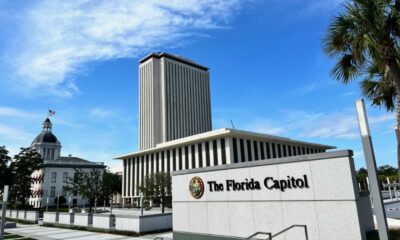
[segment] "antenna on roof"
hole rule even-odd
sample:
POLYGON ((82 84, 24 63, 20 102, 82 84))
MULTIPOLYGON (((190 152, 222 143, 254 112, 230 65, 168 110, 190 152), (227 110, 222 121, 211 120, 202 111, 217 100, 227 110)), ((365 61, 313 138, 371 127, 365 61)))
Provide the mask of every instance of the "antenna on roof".
POLYGON ((232 120, 230 120, 231 124, 233 129, 235 129, 235 128, 234 124, 232 120))

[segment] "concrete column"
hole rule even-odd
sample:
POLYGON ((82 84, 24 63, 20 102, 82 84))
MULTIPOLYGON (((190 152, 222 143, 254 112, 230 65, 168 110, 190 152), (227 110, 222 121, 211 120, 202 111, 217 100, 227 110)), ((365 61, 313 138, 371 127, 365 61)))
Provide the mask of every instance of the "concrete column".
POLYGON ((222 155, 221 140, 219 139, 217 139, 217 149, 218 161, 218 165, 222 165, 222 155))

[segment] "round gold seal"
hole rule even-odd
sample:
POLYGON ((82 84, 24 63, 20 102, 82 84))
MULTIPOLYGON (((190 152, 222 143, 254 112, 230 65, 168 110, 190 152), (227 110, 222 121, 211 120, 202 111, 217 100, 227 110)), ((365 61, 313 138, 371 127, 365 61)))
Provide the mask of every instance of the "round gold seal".
POLYGON ((204 184, 201 178, 196 176, 190 180, 189 186, 189 190, 193 198, 198 199, 200 199, 202 196, 204 192, 204 184))

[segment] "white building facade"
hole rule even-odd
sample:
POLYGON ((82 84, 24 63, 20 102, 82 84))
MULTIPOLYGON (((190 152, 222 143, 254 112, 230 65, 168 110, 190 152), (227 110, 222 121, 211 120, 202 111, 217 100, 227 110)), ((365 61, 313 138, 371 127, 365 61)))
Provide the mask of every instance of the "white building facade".
POLYGON ((169 173, 176 171, 237 163, 256 161, 266 161, 279 158, 319 153, 324 152, 335 147, 299 141, 286 138, 232 129, 220 129, 159 144, 156 147, 117 157, 117 159, 123 160, 123 187, 122 196, 126 203, 133 203, 139 199, 139 192, 138 187, 143 182, 145 177, 154 173, 163 172, 169 173))
POLYGON ((48 198, 48 206, 55 206, 57 203, 57 198, 62 196, 68 201, 70 200, 71 206, 78 206, 83 205, 85 200, 76 192, 69 193, 63 190, 64 187, 69 178, 73 178, 76 169, 82 169, 86 171, 90 171, 93 169, 98 169, 103 172, 106 166, 100 162, 91 162, 81 158, 69 156, 65 157, 61 156, 61 143, 52 132, 52 123, 48 117, 43 123, 43 130, 35 139, 32 143, 31 147, 41 154, 44 162, 43 168, 33 173, 32 176, 33 181, 31 189, 32 189, 32 194, 29 199, 29 204, 36 208, 40 208, 46 206, 48 198))

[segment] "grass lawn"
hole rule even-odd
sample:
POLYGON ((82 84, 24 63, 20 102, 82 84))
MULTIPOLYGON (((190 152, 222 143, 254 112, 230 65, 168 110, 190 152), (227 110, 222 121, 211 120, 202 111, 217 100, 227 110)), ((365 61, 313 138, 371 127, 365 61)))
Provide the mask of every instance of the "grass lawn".
MULTIPOLYGON (((400 229, 391 229, 389 230, 390 238, 392 240, 400 240, 400 229)), ((367 239, 370 240, 379 240, 379 236, 377 231, 372 231, 374 232, 371 232, 367 235, 367 239)))
POLYGON ((4 236, 4 240, 8 239, 12 240, 10 239, 14 239, 29 240, 36 240, 36 239, 25 237, 18 235, 7 233, 5 233, 4 236))

